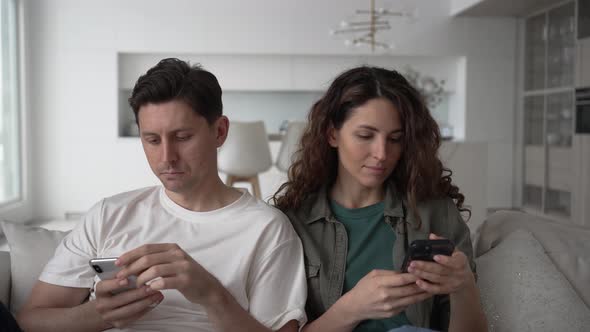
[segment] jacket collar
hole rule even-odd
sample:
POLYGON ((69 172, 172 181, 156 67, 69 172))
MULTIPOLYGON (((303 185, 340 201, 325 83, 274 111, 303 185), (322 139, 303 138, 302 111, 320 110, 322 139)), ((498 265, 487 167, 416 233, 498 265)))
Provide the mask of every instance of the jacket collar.
MULTIPOLYGON (((299 210, 301 219, 307 224, 310 224, 321 219, 330 220, 334 217, 333 216, 330 205, 327 186, 322 186, 319 191, 308 196, 299 210)), ((384 202, 384 216, 393 217, 404 218, 404 207, 405 203, 395 188, 393 184, 386 186, 386 190, 384 202)), ((414 220, 410 215, 407 221, 411 224, 413 224, 414 220)))

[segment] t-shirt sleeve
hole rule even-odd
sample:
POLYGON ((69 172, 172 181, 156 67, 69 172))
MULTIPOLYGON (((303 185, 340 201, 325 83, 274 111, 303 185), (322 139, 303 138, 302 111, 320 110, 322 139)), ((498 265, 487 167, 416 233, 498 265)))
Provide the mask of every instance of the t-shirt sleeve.
POLYGON ((305 306, 307 290, 302 245, 297 235, 275 246, 271 252, 258 260, 249 276, 248 286, 249 308, 251 315, 264 325, 276 331, 291 320, 297 320, 301 328, 307 321, 305 306))
POLYGON ((69 287, 88 288, 92 288, 94 281, 94 274, 88 263, 90 259, 96 257, 98 251, 97 247, 100 236, 100 223, 102 214, 103 200, 91 208, 85 216, 61 242, 56 249, 53 256, 46 265, 39 278, 40 281, 56 285, 69 287))

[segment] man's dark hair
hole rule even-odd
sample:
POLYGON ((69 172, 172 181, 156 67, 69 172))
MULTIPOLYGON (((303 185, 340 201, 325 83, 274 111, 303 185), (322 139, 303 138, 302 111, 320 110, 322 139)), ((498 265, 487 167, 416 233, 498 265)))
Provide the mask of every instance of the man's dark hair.
POLYGON ((139 126, 138 115, 140 107, 150 103, 156 104, 176 100, 182 101, 189 105, 196 113, 202 116, 211 124, 222 115, 222 91, 216 77, 211 73, 205 70, 199 65, 191 65, 187 62, 174 58, 168 58, 162 60, 156 65, 148 70, 146 74, 140 76, 133 89, 132 94, 128 100, 139 126))

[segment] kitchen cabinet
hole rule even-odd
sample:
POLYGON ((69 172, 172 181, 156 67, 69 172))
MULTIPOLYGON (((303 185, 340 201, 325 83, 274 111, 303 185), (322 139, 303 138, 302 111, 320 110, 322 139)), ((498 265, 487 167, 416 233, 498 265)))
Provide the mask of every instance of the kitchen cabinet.
POLYGON ((575 26, 575 2, 572 1, 536 14, 525 19, 525 34, 523 111, 524 157, 522 199, 524 209, 535 213, 548 215, 554 219, 572 220, 575 182, 573 165, 574 129, 574 68, 579 65, 579 51, 576 47, 575 26))

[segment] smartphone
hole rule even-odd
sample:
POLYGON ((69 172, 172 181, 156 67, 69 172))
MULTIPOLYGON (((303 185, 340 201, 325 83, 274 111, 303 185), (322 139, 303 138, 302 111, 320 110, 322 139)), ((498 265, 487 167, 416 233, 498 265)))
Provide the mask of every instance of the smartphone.
POLYGON ((406 273, 409 265, 413 260, 430 261, 434 261, 433 257, 436 255, 440 255, 451 256, 455 247, 452 241, 445 239, 440 239, 436 240, 414 240, 410 245, 406 253, 402 266, 402 272, 406 273))
MULTIPOLYGON (((115 261, 119 258, 115 257, 109 258, 94 258, 89 261, 90 266, 101 280, 106 280, 115 279, 116 275, 121 269, 121 267, 116 266, 115 261)), ((112 292, 113 294, 117 294, 124 291, 136 288, 136 276, 130 276, 127 278, 129 282, 127 286, 123 287, 112 292)))

